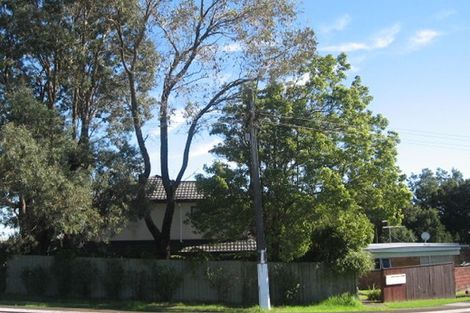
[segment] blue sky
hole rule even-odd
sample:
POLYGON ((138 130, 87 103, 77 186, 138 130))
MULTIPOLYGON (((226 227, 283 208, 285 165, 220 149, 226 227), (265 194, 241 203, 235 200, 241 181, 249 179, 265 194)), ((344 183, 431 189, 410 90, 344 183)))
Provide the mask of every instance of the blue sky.
MULTIPOLYGON (((352 67, 351 76, 360 75, 365 85, 369 87, 374 99, 370 109, 387 117, 390 123, 390 129, 398 132, 402 141, 398 148, 398 164, 405 174, 420 172, 422 168, 435 169, 439 167, 449 170, 455 168, 463 172, 465 177, 470 177, 470 61, 470 1, 408 0, 354 0, 305 0, 300 6, 303 12, 298 23, 315 29, 320 54, 335 54, 346 52, 352 67)), ((203 164, 211 164, 212 157, 206 152, 219 140, 205 135, 197 137, 191 153, 191 162, 184 178, 190 179, 194 173, 201 172, 203 164)), ((180 161, 179 155, 183 145, 182 138, 185 128, 177 116, 172 135, 172 147, 170 159, 174 165, 170 171, 174 176, 180 161)), ((150 135, 150 149, 153 161, 153 174, 159 173, 158 150, 158 131, 150 135)))

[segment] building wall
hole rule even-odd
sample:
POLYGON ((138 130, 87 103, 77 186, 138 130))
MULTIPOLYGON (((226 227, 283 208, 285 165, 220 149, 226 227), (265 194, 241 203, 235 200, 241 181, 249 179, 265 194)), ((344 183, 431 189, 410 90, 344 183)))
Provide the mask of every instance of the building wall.
POLYGON ((453 263, 455 263, 455 259, 457 259, 452 255, 445 255, 441 256, 424 256, 420 257, 421 261, 420 262, 421 265, 434 264, 453 263))
POLYGON ((391 258, 391 266, 394 267, 414 266, 416 266, 422 264, 419 257, 399 257, 395 258, 391 258))
MULTIPOLYGON (((450 255, 448 256, 433 256, 411 257, 400 257, 390 258, 391 268, 404 267, 425 265, 434 264, 441 264, 445 263, 454 262, 455 256, 450 255)), ((381 270, 375 270, 366 274, 359 279, 359 289, 371 289, 373 285, 377 288, 379 288, 381 284, 381 270)), ((469 287, 466 288, 470 288, 470 266, 468 269, 468 275, 462 273, 461 284, 469 287)), ((456 284, 458 280, 456 275, 456 284)), ((456 290, 462 290, 461 288, 456 290)))
MULTIPOLYGON (((197 240, 202 239, 202 235, 197 233, 195 229, 189 224, 185 223, 191 211, 191 207, 196 207, 196 202, 184 202, 182 203, 177 203, 176 206, 172 223, 170 238, 172 240, 197 240)), ((154 240, 146 225, 144 220, 142 219, 135 222, 130 222, 124 230, 118 235, 111 239, 111 241, 141 241, 154 240)), ((152 210, 151 215, 157 226, 161 229, 163 219, 165 211, 165 203, 155 203, 154 207, 152 210)))
POLYGON ((466 266, 468 267, 455 267, 455 279, 456 289, 457 291, 461 291, 470 290, 470 267, 466 266))

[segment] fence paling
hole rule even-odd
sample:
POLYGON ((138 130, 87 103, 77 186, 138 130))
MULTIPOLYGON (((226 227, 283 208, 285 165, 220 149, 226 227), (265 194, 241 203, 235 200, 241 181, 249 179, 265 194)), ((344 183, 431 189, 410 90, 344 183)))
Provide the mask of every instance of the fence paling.
POLYGON ((384 297, 384 301, 395 301, 421 299, 455 297, 455 289, 454 266, 453 262, 445 264, 429 265, 411 267, 393 268, 387 269, 382 271, 382 293, 384 297), (385 276, 394 274, 406 274, 406 284, 402 285, 385 286, 385 276))
MULTIPOLYGON (((109 277, 109 262, 119 262, 120 266, 115 268, 123 270, 125 278, 118 280, 114 276, 115 284, 121 284, 118 295, 113 295, 122 299, 139 298, 146 300, 158 300, 158 283, 153 276, 156 268, 163 273, 163 269, 169 269, 171 273, 181 276, 181 280, 173 295, 173 301, 190 302, 227 302, 237 304, 255 304, 257 300, 256 263, 240 261, 218 261, 200 262, 193 260, 154 260, 132 259, 88 258, 75 258, 73 264, 85 263, 89 267, 94 268, 96 272, 91 278, 93 282, 89 297, 94 298, 104 298, 111 293, 106 288, 113 284, 113 279, 109 277)), ((313 303, 344 292, 355 293, 356 289, 356 280, 353 274, 337 274, 328 269, 325 265, 317 263, 270 263, 270 282, 272 286, 271 295, 273 303, 278 304, 285 302, 298 303, 313 303)), ((57 269, 54 262, 54 257, 44 256, 15 256, 8 262, 6 294, 23 295, 27 292, 22 274, 26 269, 33 269, 39 267, 46 269, 50 279, 41 283, 45 284, 45 296, 58 296, 57 269)), ((80 296, 75 286, 69 296, 80 296)), ((81 273, 80 278, 86 277, 85 273, 81 273)), ((172 279, 167 276, 161 278, 172 279)), ((81 281, 82 285, 88 283, 81 281)))

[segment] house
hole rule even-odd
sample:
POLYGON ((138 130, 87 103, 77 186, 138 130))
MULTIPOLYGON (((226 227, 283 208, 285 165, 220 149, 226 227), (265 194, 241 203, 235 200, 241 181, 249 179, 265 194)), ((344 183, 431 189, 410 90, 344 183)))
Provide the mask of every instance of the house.
MULTIPOLYGON (((197 201, 204 197, 197 190, 195 181, 182 181, 175 193, 175 198, 176 204, 171 229, 170 238, 175 245, 180 247, 183 246, 199 244, 204 242, 203 236, 194 229, 190 223, 184 223, 188 218, 197 208, 197 201)), ((138 250, 140 249, 150 251, 154 244, 153 238, 146 225, 143 219, 129 222, 125 229, 124 229, 109 241, 115 250, 138 250)), ((163 219, 166 207, 166 194, 163 185, 161 176, 152 176, 148 182, 148 197, 152 204, 151 215, 157 226, 161 229, 163 219)))
MULTIPOLYGON (((229 242, 220 242, 214 243, 204 238, 202 234, 197 232, 191 224, 187 222, 193 212, 198 209, 198 201, 203 199, 203 195, 197 190, 195 181, 182 181, 176 191, 175 196, 176 205, 171 228, 170 238, 172 242, 171 246, 173 250, 183 253, 191 253, 195 251, 203 251, 213 253, 222 253, 239 252, 256 251, 256 244, 253 239, 229 242)), ((110 245, 113 251, 120 255, 129 256, 140 256, 144 252, 151 253, 154 249, 154 240, 146 225, 144 220, 141 219, 133 222, 129 222, 125 229, 110 240, 110 245)), ((148 186, 148 197, 154 205, 150 212, 154 222, 161 229, 163 219, 166 207, 166 194, 163 185, 161 176, 154 176, 149 179, 148 186)))

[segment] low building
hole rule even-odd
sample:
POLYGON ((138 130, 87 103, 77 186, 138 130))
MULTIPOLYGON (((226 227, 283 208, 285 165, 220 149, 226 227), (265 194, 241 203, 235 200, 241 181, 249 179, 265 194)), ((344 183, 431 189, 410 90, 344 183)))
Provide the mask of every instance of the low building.
POLYGON ((423 265, 428 264, 439 264, 452 262, 456 264, 460 263, 459 255, 460 256, 461 245, 456 243, 384 243, 370 244, 365 250, 371 253, 375 261, 375 269, 379 270, 384 268, 423 265))
POLYGON ((380 271, 383 269, 398 267, 415 266, 434 264, 453 263, 458 266, 461 263, 460 254, 462 246, 457 243, 405 243, 401 242, 397 243, 382 243, 370 244, 365 250, 372 254, 375 262, 375 269, 360 279, 359 288, 364 289, 368 289, 373 286, 377 287, 380 286, 380 271))

